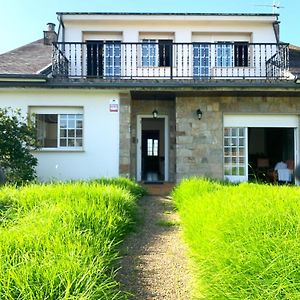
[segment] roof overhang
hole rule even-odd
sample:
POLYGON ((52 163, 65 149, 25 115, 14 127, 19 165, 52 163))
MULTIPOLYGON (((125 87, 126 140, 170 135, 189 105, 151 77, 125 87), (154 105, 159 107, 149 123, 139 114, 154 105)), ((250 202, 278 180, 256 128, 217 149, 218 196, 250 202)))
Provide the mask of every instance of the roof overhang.
POLYGON ((97 21, 101 20, 103 21, 107 20, 124 21, 122 20, 131 21, 165 21, 169 20, 174 21, 242 21, 265 22, 272 23, 278 21, 278 14, 238 13, 129 13, 115 13, 79 12, 57 12, 57 15, 63 18, 64 21, 97 21))
POLYGON ((0 74, 0 84, 1 82, 14 83, 46 83, 47 81, 47 76, 38 74, 0 74))

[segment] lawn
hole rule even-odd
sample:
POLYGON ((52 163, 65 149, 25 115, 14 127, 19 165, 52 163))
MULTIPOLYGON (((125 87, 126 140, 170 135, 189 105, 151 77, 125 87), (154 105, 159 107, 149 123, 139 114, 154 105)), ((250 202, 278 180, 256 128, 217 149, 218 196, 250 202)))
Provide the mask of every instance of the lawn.
POLYGON ((8 186, 0 188, 0 299, 24 299, 28 300, 63 299, 123 299, 127 296, 119 290, 118 283, 115 279, 114 263, 118 256, 118 246, 132 226, 136 211, 136 200, 143 194, 143 190, 136 184, 126 179, 120 179, 108 180, 103 179, 91 182, 79 182, 60 184, 33 185, 17 188, 8 186))
POLYGON ((192 264, 195 276, 195 284, 194 299, 300 299, 300 188, 289 186, 273 186, 254 184, 227 185, 203 179, 192 178, 184 181, 173 191, 173 197, 180 214, 185 238, 189 247, 192 264))

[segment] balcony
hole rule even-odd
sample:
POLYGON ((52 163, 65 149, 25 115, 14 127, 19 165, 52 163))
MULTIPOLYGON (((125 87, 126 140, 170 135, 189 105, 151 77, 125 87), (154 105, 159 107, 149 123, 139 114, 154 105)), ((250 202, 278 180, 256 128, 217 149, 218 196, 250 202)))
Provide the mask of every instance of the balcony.
POLYGON ((139 43, 125 43, 117 41, 90 41, 85 43, 75 42, 55 43, 53 47, 53 76, 57 78, 90 78, 115 80, 126 79, 182 79, 197 80, 220 79, 283 79, 288 77, 289 55, 288 44, 280 43, 246 43, 242 42, 202 43, 174 43, 169 40, 145 40, 139 43))

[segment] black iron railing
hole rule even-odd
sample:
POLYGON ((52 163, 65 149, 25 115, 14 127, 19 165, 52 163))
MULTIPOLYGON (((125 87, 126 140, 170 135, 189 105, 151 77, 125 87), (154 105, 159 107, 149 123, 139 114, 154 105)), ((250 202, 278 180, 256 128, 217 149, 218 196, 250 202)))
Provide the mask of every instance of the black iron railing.
POLYGON ((117 41, 92 41, 84 43, 77 42, 55 43, 53 49, 53 77, 74 77, 116 79, 153 79, 157 78, 172 79, 212 79, 225 78, 229 79, 242 78, 256 78, 281 79, 287 76, 289 61, 289 52, 288 44, 280 43, 249 43, 239 42, 205 43, 173 43, 168 40, 145 40, 139 43, 125 43, 117 41))

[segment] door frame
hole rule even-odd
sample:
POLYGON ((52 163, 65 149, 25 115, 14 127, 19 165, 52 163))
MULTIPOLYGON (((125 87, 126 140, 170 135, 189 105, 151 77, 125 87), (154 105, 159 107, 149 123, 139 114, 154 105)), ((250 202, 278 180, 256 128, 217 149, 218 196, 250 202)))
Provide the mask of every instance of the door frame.
MULTIPOLYGON (((137 160, 136 167, 136 177, 137 181, 141 181, 142 177, 142 119, 146 118, 151 119, 153 119, 153 115, 152 115, 146 114, 148 115, 137 115, 137 149, 136 162, 137 160)), ((164 169, 164 181, 168 181, 169 179, 169 125, 168 116, 166 115, 160 115, 156 118, 163 119, 164 119, 164 132, 165 138, 164 142, 165 146, 164 153, 165 160, 164 169)))

